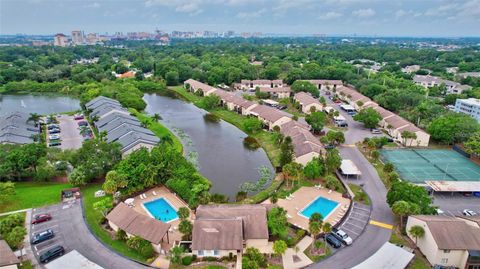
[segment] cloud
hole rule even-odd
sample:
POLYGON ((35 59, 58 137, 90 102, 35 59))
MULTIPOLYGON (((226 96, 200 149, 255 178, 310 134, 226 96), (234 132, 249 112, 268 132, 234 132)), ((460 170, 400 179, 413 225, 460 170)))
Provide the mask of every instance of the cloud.
POLYGON ((359 9, 352 12, 352 14, 360 18, 366 18, 374 16, 376 13, 373 9, 369 8, 367 9, 359 9))
POLYGON ((258 18, 262 16, 263 14, 267 12, 267 10, 266 9, 262 9, 254 12, 239 12, 236 16, 237 18, 242 19, 249 19, 258 18))
POLYGON ((396 18, 400 18, 406 15, 407 13, 407 12, 401 9, 395 12, 395 16, 396 18))
POLYGON ((89 3, 89 4, 85 6, 88 8, 100 8, 101 6, 98 2, 92 2, 94 3, 89 3))
POLYGON ((320 16, 319 19, 324 20, 329 20, 337 18, 342 16, 344 14, 337 12, 333 11, 329 11, 331 12, 328 12, 324 15, 320 16))

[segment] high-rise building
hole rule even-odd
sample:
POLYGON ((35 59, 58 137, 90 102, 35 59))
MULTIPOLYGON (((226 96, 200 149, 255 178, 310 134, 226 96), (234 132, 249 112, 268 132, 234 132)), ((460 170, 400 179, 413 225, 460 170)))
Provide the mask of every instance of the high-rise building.
POLYGON ((67 46, 68 42, 67 38, 64 34, 60 33, 59 33, 54 36, 54 46, 65 47, 67 46))
POLYGON ((84 43, 85 42, 84 37, 84 32, 79 30, 76 30, 71 32, 72 38, 72 43, 75 45, 79 45, 84 43))

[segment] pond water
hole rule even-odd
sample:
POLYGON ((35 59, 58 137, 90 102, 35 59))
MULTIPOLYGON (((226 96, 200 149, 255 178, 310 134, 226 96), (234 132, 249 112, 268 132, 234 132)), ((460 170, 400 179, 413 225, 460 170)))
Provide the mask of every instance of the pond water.
POLYGON ((0 95, 0 116, 19 111, 27 113, 36 113, 42 115, 52 114, 80 110, 80 100, 69 97, 57 95, 52 95, 48 94, 44 95, 35 95, 31 94, 21 95, 0 95))
POLYGON ((156 94, 145 94, 144 99, 147 104, 145 111, 151 115, 158 113, 162 118, 162 123, 180 137, 186 151, 186 156, 196 163, 201 174, 212 181, 211 193, 220 193, 228 196, 232 201, 239 190, 239 186, 246 181, 256 182, 260 176, 258 169, 262 166, 268 167, 274 176, 274 170, 264 150, 260 148, 255 150, 251 150, 245 147, 243 141, 247 134, 227 122, 210 117, 207 112, 190 103, 173 97, 156 94))

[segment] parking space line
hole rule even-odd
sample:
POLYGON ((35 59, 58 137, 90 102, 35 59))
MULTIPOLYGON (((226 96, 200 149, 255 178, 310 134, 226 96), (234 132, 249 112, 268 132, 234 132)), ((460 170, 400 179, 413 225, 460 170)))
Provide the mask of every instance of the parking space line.
POLYGON ((361 219, 354 217, 351 216, 350 219, 352 219, 358 221, 362 223, 367 223, 368 221, 368 219, 364 220, 365 219, 361 219))
POLYGON ((358 207, 354 207, 352 211, 359 210, 364 211, 370 213, 370 210, 368 209, 366 209, 358 207))
POLYGON ((385 223, 372 220, 370 220, 369 224, 373 225, 387 229, 393 229, 393 225, 387 224, 385 223))
POLYGON ((355 224, 351 223, 347 223, 347 224, 355 227, 363 230, 363 227, 361 226, 359 226, 355 224))
POLYGON ((349 234, 353 234, 357 236, 361 233, 358 233, 350 229, 346 228, 342 226, 342 230, 344 230, 348 232, 349 234))

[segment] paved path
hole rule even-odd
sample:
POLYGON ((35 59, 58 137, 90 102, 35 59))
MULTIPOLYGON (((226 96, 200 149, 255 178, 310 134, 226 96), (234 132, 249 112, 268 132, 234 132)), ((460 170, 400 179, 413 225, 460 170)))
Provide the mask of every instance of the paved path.
POLYGON ((304 253, 305 250, 312 244, 313 240, 313 238, 309 236, 305 236, 296 246, 298 247, 298 252, 297 252, 292 248, 288 248, 284 254, 282 256, 283 269, 292 269, 303 268, 313 263, 304 253), (300 261, 296 262, 294 262, 293 257, 295 254, 299 259, 300 257, 300 261))
MULTIPOLYGON (((32 226, 32 232, 44 229, 52 228, 56 234, 55 238, 50 240, 57 240, 53 243, 63 245, 67 252, 74 249, 91 261, 106 269, 128 268, 129 269, 144 269, 150 267, 137 263, 126 258, 109 249, 96 239, 90 232, 83 218, 80 200, 78 200, 70 206, 59 204, 47 207, 36 209, 33 214, 44 213, 48 213, 52 214, 52 220, 38 225, 32 226)), ((43 253, 48 247, 44 247, 36 244, 35 256, 38 257, 38 253, 43 253)), ((38 268, 44 268, 42 266, 38 268)))
POLYGON ((14 214, 24 212, 26 212, 32 209, 29 208, 27 209, 23 209, 15 211, 6 212, 2 213, 0 213, 0 216, 4 216, 14 214))
MULTIPOLYGON (((356 142, 362 141, 364 137, 369 137, 376 136, 371 134, 369 130, 364 128, 362 124, 354 121, 351 116, 340 109, 340 107, 334 104, 328 98, 327 102, 341 113, 347 120, 349 126, 345 136, 347 146, 339 148, 340 154, 343 159, 349 159, 353 161, 362 173, 360 180, 350 180, 349 182, 359 184, 363 184, 363 188, 370 197, 372 204, 370 219, 378 223, 389 225, 393 224, 394 219, 391 211, 386 201, 386 195, 387 191, 375 169, 357 148, 353 146, 356 142)), ((316 264, 309 266, 313 268, 350 268, 362 262, 376 252, 383 244, 389 240, 391 233, 391 229, 371 224, 366 226, 365 230, 356 238, 351 246, 343 248, 338 251, 332 256, 316 264)))

